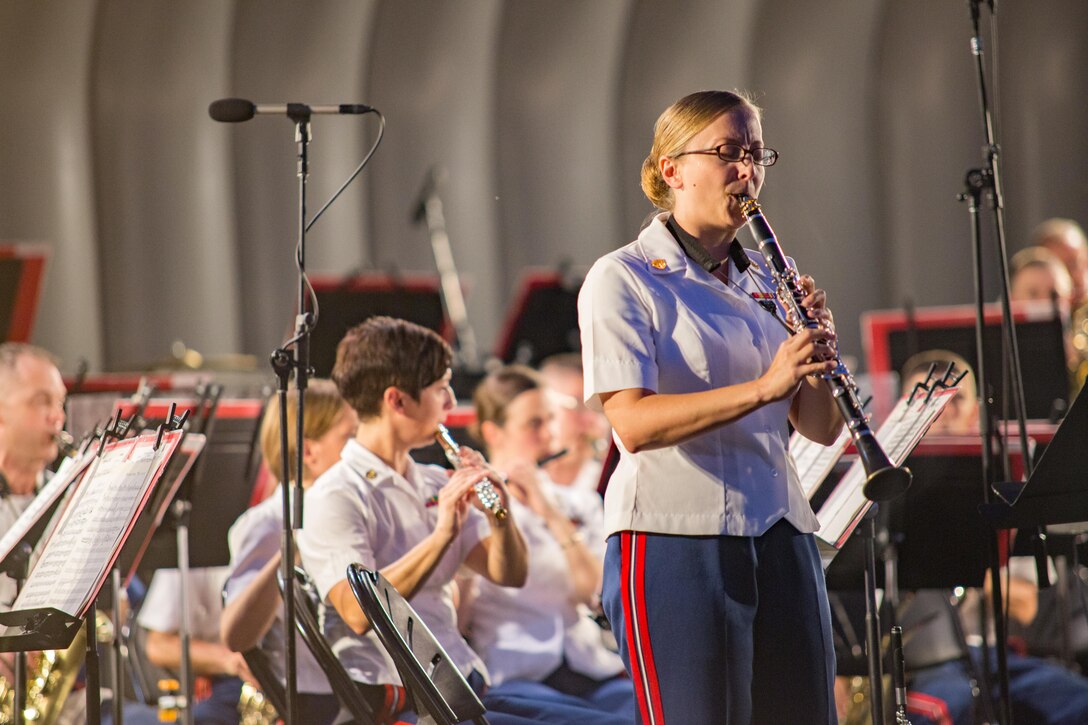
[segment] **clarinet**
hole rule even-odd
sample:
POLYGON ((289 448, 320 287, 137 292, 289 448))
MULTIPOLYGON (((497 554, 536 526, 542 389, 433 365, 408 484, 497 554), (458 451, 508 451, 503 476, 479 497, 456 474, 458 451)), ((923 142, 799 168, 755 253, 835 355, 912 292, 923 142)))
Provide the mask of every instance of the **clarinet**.
MULTIPOLYGON (((477 482, 474 486, 475 493, 485 508, 493 514, 498 521, 504 521, 507 517, 507 510, 503 507, 499 496, 490 480, 486 479, 477 482)), ((456 469, 461 468, 460 447, 453 439, 445 425, 439 424, 435 433, 435 437, 450 464, 456 469)))
MULTIPOLYGON (((843 417, 867 476, 863 491, 867 498, 874 501, 890 500, 904 493, 910 486, 912 475, 908 468, 893 466, 871 429, 859 398, 857 386, 836 348, 833 359, 836 364, 834 369, 820 375, 830 389, 840 413, 843 417)), ((799 328, 820 329, 820 322, 809 317, 800 302, 806 296, 796 269, 789 264, 756 199, 738 193, 738 198, 749 229, 776 283, 778 297, 799 328)), ((792 329, 795 335, 801 329, 792 329)))

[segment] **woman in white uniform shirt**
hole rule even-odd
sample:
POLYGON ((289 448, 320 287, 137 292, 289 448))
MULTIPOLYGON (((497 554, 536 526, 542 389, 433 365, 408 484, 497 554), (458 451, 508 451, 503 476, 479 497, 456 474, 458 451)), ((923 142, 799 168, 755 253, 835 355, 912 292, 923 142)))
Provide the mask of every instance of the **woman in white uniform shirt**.
MULTIPOLYGON (((483 512, 473 485, 486 478, 499 479, 474 452, 465 451, 462 468, 451 474, 440 467, 415 464, 410 451, 432 443, 436 428, 455 404, 450 384, 452 351, 436 333, 409 322, 376 316, 350 330, 338 346, 333 378, 341 395, 361 418, 356 435, 342 450, 341 460, 320 477, 307 493, 305 521, 298 540, 303 563, 325 601, 324 634, 381 723, 406 719, 404 692, 394 665, 374 634, 346 579, 347 566, 356 562, 380 571, 410 603, 458 668, 482 694, 489 721, 497 725, 520 725, 527 722, 567 722, 562 712, 550 711, 548 703, 530 697, 494 698, 486 691, 487 669, 458 631, 451 580, 462 565, 498 584, 515 587, 524 584, 528 561, 516 514, 498 520, 491 511, 483 512)), ((504 484, 494 483, 505 508, 510 507, 504 484)))
MULTIPOLYGON (((230 574, 223 591, 224 608, 220 624, 221 641, 234 652, 245 652, 259 645, 270 655, 274 667, 281 668, 285 649, 283 636, 282 603, 277 578, 281 563, 282 517, 282 488, 278 487, 269 497, 243 514, 232 526, 228 535, 231 555, 230 574)), ((318 477, 339 460, 344 444, 355 434, 359 418, 340 396, 332 380, 313 379, 306 388, 303 439, 303 488, 308 489, 318 477)), ((313 655, 298 638, 297 682, 301 712, 306 714, 307 722, 318 723, 332 722, 339 710, 339 705, 313 655)), ((260 430, 260 441, 263 460, 276 480, 283 481, 279 401, 273 396, 265 411, 260 430)), ((297 424, 297 397, 292 393, 288 398, 287 413, 288 429, 294 431, 297 424)), ((296 464, 296 438, 291 434, 288 438, 288 459, 293 468, 296 464)))
POLYGON ((600 628, 589 617, 588 607, 595 604, 600 586, 603 549, 601 505, 597 493, 556 486, 535 463, 550 453, 554 413, 540 376, 528 367, 511 365, 491 373, 475 390, 475 436, 484 443, 492 466, 506 475, 514 515, 521 525, 529 553, 528 579, 522 588, 509 588, 476 579, 474 588, 465 594, 470 642, 483 659, 491 675, 495 696, 531 696, 585 710, 571 710, 568 723, 633 723, 634 699, 630 680, 622 676, 623 664, 618 656, 604 647, 600 628))
POLYGON ((766 170, 778 156, 763 143, 760 111, 748 100, 731 92, 709 91, 689 95, 668 108, 656 122, 653 147, 643 166, 643 189, 659 211, 635 241, 599 259, 588 275, 578 300, 588 403, 603 408, 622 452, 604 501, 607 534, 603 603, 634 682, 642 722, 834 722, 833 661, 828 608, 821 566, 811 534, 818 522, 801 492, 788 450, 788 421, 813 441, 831 443, 842 425, 826 387, 812 376, 832 368, 820 359, 831 352, 819 338, 834 339, 824 293, 807 277, 804 304, 826 329, 789 336, 782 323, 783 311, 771 312, 774 286, 756 254, 741 250, 735 236, 745 222, 736 194, 758 197, 766 170))

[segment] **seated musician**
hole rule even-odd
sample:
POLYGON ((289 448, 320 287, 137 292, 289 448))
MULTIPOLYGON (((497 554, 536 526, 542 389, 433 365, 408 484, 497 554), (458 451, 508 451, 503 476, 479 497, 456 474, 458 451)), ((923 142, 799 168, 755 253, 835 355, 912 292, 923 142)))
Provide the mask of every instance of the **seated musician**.
MULTIPOLYGON (((268 654, 282 682, 284 652, 282 604, 277 578, 281 563, 282 517, 282 487, 278 487, 268 498, 242 515, 229 530, 229 541, 231 554, 230 573, 224 591, 224 609, 220 625, 221 640, 233 651, 244 652, 259 645, 268 654)), ((318 477, 339 460, 344 444, 354 436, 358 423, 357 415, 342 399, 332 381, 318 379, 309 381, 305 397, 302 461, 303 465, 303 488, 308 489, 318 477)), ((297 648, 297 690, 299 694, 299 712, 304 714, 307 723, 330 723, 340 709, 319 666, 300 638, 297 648)), ((260 427, 260 444, 264 462, 277 481, 283 481, 279 399, 273 396, 266 410, 260 427)), ((287 407, 288 429, 293 432, 297 423, 297 400, 295 392, 290 391, 287 407)), ((288 438, 288 455, 292 471, 297 464, 296 437, 292 433, 288 438)))
POLYGON ((560 353, 547 358, 541 363, 540 373, 548 389, 549 397, 555 404, 555 449, 567 451, 564 455, 554 459, 545 466, 549 478, 561 487, 560 492, 589 491, 596 493, 602 469, 601 459, 610 441, 610 430, 607 419, 603 414, 588 407, 584 402, 584 380, 581 355, 577 353, 560 353))
MULTIPOLYGON (((55 437, 62 431, 65 421, 66 389, 53 356, 43 349, 34 346, 14 343, 2 343, 0 347, 0 536, 9 529, 31 502, 48 475, 46 467, 58 457, 58 448, 55 437)), ((15 582, 6 575, 0 575, 0 609, 8 610, 16 597, 15 582)))
MULTIPOLYGON (((56 437, 63 429, 65 421, 65 403, 67 392, 54 355, 39 347, 18 343, 0 343, 0 536, 7 532, 33 500, 36 493, 50 475, 48 467, 58 456, 56 437)), ((4 574, 0 574, 0 611, 9 611, 17 594, 15 581, 4 574)), ((62 717, 79 717, 83 715, 85 700, 83 692, 77 692, 65 699, 62 717)), ((4 652, 0 657, 0 678, 11 684, 14 680, 14 654, 4 652)), ((28 659, 32 668, 37 656, 33 652, 28 659)))
POLYGON ((586 719, 571 718, 568 723, 634 723, 634 692, 619 655, 603 646, 601 628, 591 619, 589 607, 595 605, 601 583, 604 547, 602 502, 595 491, 570 492, 552 482, 536 462, 551 453, 553 413, 541 377, 529 368, 513 365, 492 372, 474 392, 476 419, 473 434, 484 443, 492 466, 506 475, 513 511, 525 537, 529 552, 529 574, 523 588, 511 588, 476 579, 465 608, 471 645, 480 653, 491 675, 494 695, 528 695, 586 710, 586 719), (566 492, 586 494, 582 496, 562 495, 566 492))
MULTIPOLYGON (((333 378, 342 396, 361 418, 357 434, 343 449, 341 460, 317 480, 307 494, 304 526, 298 537, 302 560, 327 605, 324 634, 382 722, 410 718, 399 677, 352 593, 345 572, 355 562, 380 571, 412 605, 471 684, 483 691, 487 678, 486 666, 460 635, 457 625, 451 580, 462 563, 495 584, 520 587, 527 578, 527 553, 515 513, 501 520, 482 508, 473 485, 498 475, 484 467, 480 455, 465 451, 461 468, 451 475, 441 468, 416 464, 409 453, 433 442, 435 430, 455 404, 450 386, 452 350, 438 335, 413 323, 377 316, 350 330, 338 346, 333 378)), ((483 694, 491 723, 535 721, 565 722, 562 716, 548 720, 547 705, 528 698, 495 699, 483 694)), ((509 509, 509 496, 501 481, 494 482, 503 507, 509 509)))
MULTIPOLYGON (((219 639, 220 616, 222 611, 221 594, 228 572, 227 567, 202 567, 190 569, 187 585, 191 627, 190 660, 192 675, 207 680, 208 688, 203 694, 197 687, 197 701, 193 709, 194 721, 200 725, 237 725, 239 721, 239 703, 243 680, 256 684, 241 654, 230 651, 219 639)), ((179 672, 182 663, 181 624, 181 583, 178 569, 160 569, 155 572, 137 617, 137 624, 146 630, 145 655, 151 663, 175 673, 179 672)), ((156 708, 130 704, 125 707, 124 722, 136 725, 159 722, 156 708)))

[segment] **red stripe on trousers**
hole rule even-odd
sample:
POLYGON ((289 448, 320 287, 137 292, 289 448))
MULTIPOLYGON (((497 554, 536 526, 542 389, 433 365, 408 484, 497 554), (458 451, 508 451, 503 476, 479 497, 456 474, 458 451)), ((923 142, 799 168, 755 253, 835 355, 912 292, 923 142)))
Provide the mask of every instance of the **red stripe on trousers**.
POLYGON ((629 656, 631 675, 642 722, 650 723, 650 710, 646 692, 642 685, 642 675, 639 660, 639 652, 636 644, 629 586, 631 571, 631 554, 632 536, 631 532, 621 532, 621 597, 624 613, 625 633, 629 656))
POLYGON ((646 612, 645 587, 645 537, 635 532, 623 532, 624 585, 623 596, 629 651, 633 656, 629 657, 632 663, 632 679, 636 681, 640 709, 644 723, 664 724, 664 718, 659 685, 654 661, 646 612), (630 591, 632 561, 634 568, 634 590, 630 591), (637 628, 637 639, 634 633, 637 628))
POLYGON ((906 708, 908 712, 925 717, 941 725, 952 725, 953 723, 947 703, 939 698, 922 693, 908 693, 907 697, 906 708))

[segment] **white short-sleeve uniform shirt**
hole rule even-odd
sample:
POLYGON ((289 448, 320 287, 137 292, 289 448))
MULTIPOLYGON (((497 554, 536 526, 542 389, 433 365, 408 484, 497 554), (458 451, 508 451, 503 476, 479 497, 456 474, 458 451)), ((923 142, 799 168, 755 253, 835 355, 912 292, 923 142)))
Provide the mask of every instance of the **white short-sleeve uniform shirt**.
MULTIPOLYGON (((355 440, 348 441, 341 454, 341 460, 320 477, 306 493, 303 528, 297 539, 303 564, 326 603, 330 589, 346 578, 347 567, 354 562, 377 571, 396 562, 434 530, 437 519, 437 493, 448 480, 447 471, 441 467, 411 463, 403 477, 355 440)), ((472 508, 460 532, 410 603, 464 675, 475 669, 487 678, 485 665, 459 634, 450 581, 471 550, 490 534, 485 515, 472 508)), ((370 684, 401 684, 395 668, 372 629, 360 637, 346 625, 332 606, 325 606, 324 634, 354 681, 370 684)))
MULTIPOLYGON (((619 656, 605 647, 600 627, 589 618, 586 608, 574 605, 572 584, 562 545, 553 536, 544 520, 517 500, 512 498, 511 506, 529 553, 528 578, 523 588, 503 587, 477 577, 477 595, 472 605, 471 643, 484 659, 495 686, 512 679, 543 681, 565 661, 572 670, 598 680, 609 678, 623 671, 623 663, 619 656)), ((542 487, 554 500, 558 508, 573 521, 592 552, 603 557, 603 541, 598 534, 600 519, 600 501, 595 493, 576 491, 542 480, 542 487)))
MULTIPOLYGON (((280 552, 282 535, 282 487, 278 487, 271 496, 242 514, 230 528, 228 538, 231 557, 229 575, 224 587, 224 604, 229 604, 244 592, 273 557, 280 552)), ((327 694, 332 692, 320 666, 300 636, 296 634, 297 672, 298 692, 315 694, 327 694)), ((261 648, 270 655, 270 661, 281 681, 285 679, 283 666, 286 648, 284 644, 283 605, 281 600, 276 618, 261 644, 261 648)))
MULTIPOLYGON (((222 610, 222 590, 229 571, 226 566, 212 567, 197 567, 189 569, 187 583, 190 614, 191 635, 194 639, 218 643, 222 610)), ((146 629, 171 634, 179 633, 181 626, 181 583, 180 570, 176 569, 156 569, 137 617, 138 624, 146 629)))
MULTIPOLYGON (((579 311, 587 403, 599 409, 601 393, 641 387, 664 395, 703 391, 754 380, 766 371, 788 333, 778 319, 758 304, 775 286, 759 255, 749 252, 750 272, 762 282, 758 285, 729 261, 729 286, 690 260, 665 225, 668 214, 660 214, 631 243, 602 257, 592 266, 579 295, 579 311)), ((787 418, 789 399, 758 408, 742 418, 670 447, 630 454, 612 434, 622 454, 605 496, 605 532, 629 530, 684 535, 761 535, 783 516, 801 532, 814 532, 819 524, 802 491, 788 448, 787 418)))

